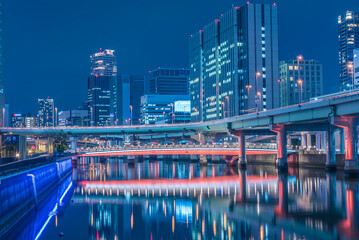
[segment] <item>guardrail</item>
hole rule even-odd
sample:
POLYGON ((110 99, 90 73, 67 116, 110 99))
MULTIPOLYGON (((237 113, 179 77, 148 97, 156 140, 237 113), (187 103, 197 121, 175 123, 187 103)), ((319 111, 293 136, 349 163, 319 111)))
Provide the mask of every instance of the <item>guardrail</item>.
POLYGON ((58 184, 63 178, 69 174, 72 169, 72 158, 69 158, 48 164, 12 175, 0 178, 0 239, 1 237, 1 229, 7 229, 12 223, 12 219, 21 218, 31 208, 38 205, 39 201, 49 189, 58 184))
MULTIPOLYGON (((160 145, 152 144, 154 145, 137 146, 133 145, 121 146, 103 147, 87 148, 78 148, 77 151, 79 153, 98 151, 115 151, 136 150, 165 149, 172 148, 170 149, 183 148, 207 148, 211 149, 216 148, 214 149, 233 148, 238 148, 238 143, 231 143, 229 144, 220 144, 222 145, 214 144, 188 144, 166 145, 160 145)), ((263 143, 261 144, 246 144, 246 148, 249 149, 277 149, 277 144, 275 143, 263 143)), ((301 149, 297 146, 292 145, 288 145, 287 148, 289 150, 298 150, 301 149)))

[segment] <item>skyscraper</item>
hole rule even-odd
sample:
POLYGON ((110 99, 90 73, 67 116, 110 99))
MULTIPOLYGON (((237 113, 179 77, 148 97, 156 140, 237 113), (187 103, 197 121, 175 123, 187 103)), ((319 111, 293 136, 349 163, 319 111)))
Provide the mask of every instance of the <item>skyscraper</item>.
POLYGON ((279 107, 278 64, 278 35, 277 12, 276 4, 256 4, 248 3, 241 7, 234 7, 217 19, 206 26, 202 30, 190 36, 190 68, 189 89, 191 97, 191 109, 192 121, 205 121, 229 117, 247 113, 251 110, 257 109, 261 111, 279 107))
POLYGON ((352 89, 353 81, 354 68, 353 63, 354 49, 359 47, 359 12, 346 11, 348 12, 339 16, 338 19, 338 30, 339 52, 340 90, 343 91, 352 89))
POLYGON ((116 80, 113 86, 112 99, 111 101, 113 117, 113 121, 115 125, 125 125, 126 123, 139 124, 140 112, 141 96, 144 95, 144 83, 145 81, 144 76, 128 75, 119 75, 116 80))
POLYGON ((103 126, 111 124, 111 101, 110 103, 112 87, 115 80, 117 76, 117 66, 116 58, 114 54, 114 50, 110 50, 106 49, 103 52, 101 48, 100 51, 90 56, 91 62, 91 75, 88 79, 88 94, 89 116, 91 126, 103 126))
POLYGON ((42 127, 53 127, 55 123, 54 122, 54 100, 49 98, 45 99, 38 99, 38 106, 37 104, 38 110, 39 126, 42 127))
POLYGON ((114 50, 111 50, 107 49, 103 50, 100 48, 99 52, 94 54, 90 56, 91 62, 91 76, 116 76, 117 74, 117 63, 116 58, 114 54, 114 50))
POLYGON ((354 88, 357 89, 359 88, 359 48, 358 48, 354 50, 354 88))
POLYGON ((188 84, 189 70, 181 68, 159 68, 149 72, 148 87, 148 94, 173 95, 188 95, 188 84))
POLYGON ((304 102, 308 102, 311 98, 319 96, 323 94, 323 83, 322 64, 314 60, 304 60, 302 56, 298 56, 296 60, 284 61, 280 62, 280 78, 279 82, 280 88, 280 101, 281 107, 297 104, 304 102))
POLYGON ((6 126, 6 122, 7 122, 6 116, 2 116, 5 114, 8 116, 10 115, 4 111, 6 111, 5 100, 5 93, 4 84, 5 80, 4 67, 4 61, 5 63, 4 56, 4 6, 4 0, 0 0, 0 110, 1 108, 0 115, 0 126, 6 126))

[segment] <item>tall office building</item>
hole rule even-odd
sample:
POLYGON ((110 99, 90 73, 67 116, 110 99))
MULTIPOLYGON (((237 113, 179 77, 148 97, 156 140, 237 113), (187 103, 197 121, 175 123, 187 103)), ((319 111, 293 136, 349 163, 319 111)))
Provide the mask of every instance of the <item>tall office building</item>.
POLYGON ((0 115, 0 126, 6 126, 7 123, 8 125, 9 114, 6 110, 5 101, 5 91, 4 87, 5 83, 4 64, 5 64, 4 55, 4 0, 0 0, 0 110, 1 108, 0 115), (7 116, 2 116, 5 114, 7 116))
POLYGON ((359 12, 346 11, 348 12, 339 16, 338 19, 338 29, 339 51, 340 88, 341 91, 349 90, 352 88, 353 82, 354 67, 353 64, 354 49, 359 47, 359 12))
POLYGON ((55 113, 54 100, 49 98, 45 99, 38 99, 38 104, 37 106, 38 110, 39 126, 42 127, 51 127, 55 126, 55 119, 54 115, 55 113))
POLYGON ((192 121, 205 121, 229 117, 247 113, 252 110, 257 109, 261 111, 279 107, 278 64, 278 35, 277 12, 276 4, 256 4, 248 3, 241 7, 234 7, 217 19, 206 26, 201 30, 190 37, 190 70, 189 89, 191 97, 191 109, 192 121))
POLYGON ((90 56, 91 62, 91 76, 116 76, 117 74, 117 63, 116 58, 114 54, 114 50, 111 50, 107 49, 103 50, 100 48, 99 52, 96 53, 90 56))
POLYGON ((149 72, 148 84, 148 88, 149 88, 147 92, 150 94, 171 95, 188 95, 188 84, 189 70, 181 68, 159 68, 149 72))
POLYGON ((354 87, 355 89, 359 89, 359 48, 358 48, 354 50, 354 87))
POLYGON ((126 125, 127 123, 134 124, 139 124, 140 120, 140 114, 141 96, 144 95, 144 88, 145 80, 144 76, 128 75, 119 75, 114 83, 113 88, 111 103, 112 107, 113 123, 116 125, 126 125))
POLYGON ((300 55, 296 60, 284 61, 280 62, 280 78, 279 82, 280 88, 280 101, 281 107, 297 104, 304 102, 308 102, 312 98, 319 96, 323 94, 323 81, 322 64, 314 60, 304 60, 300 55))
POLYGON ((111 105, 110 101, 112 88, 114 82, 117 76, 117 66, 116 58, 114 54, 114 50, 110 50, 106 49, 103 52, 101 48, 100 51, 90 56, 91 62, 91 75, 88 79, 88 95, 89 117, 91 126, 103 126, 111 124, 111 105))

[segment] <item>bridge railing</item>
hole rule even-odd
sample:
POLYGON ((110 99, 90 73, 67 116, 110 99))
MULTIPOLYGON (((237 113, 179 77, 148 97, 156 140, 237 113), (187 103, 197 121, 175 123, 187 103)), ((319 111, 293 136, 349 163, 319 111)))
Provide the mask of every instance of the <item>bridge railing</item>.
MULTIPOLYGON (((160 149, 164 149, 193 148, 204 148, 213 149, 234 148, 238 148, 238 143, 226 143, 224 144, 190 144, 162 145, 150 144, 152 145, 142 145, 140 146, 136 145, 116 146, 100 147, 96 147, 78 148, 77 151, 78 153, 89 152, 115 151, 138 150, 160 149)), ((251 143, 247 143, 246 146, 247 149, 270 149, 274 150, 278 148, 276 143, 262 143, 258 144, 251 143)), ((289 145, 286 147, 290 150, 298 150, 299 146, 289 145)))

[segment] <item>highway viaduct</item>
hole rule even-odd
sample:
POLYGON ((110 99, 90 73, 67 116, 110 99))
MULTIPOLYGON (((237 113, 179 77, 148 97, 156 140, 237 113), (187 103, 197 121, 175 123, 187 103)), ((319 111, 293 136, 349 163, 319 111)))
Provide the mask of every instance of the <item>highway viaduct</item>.
POLYGON ((336 168, 335 149, 335 132, 339 130, 344 131, 345 165, 344 169, 349 173, 359 173, 358 158, 358 133, 357 129, 359 116, 359 92, 351 92, 306 103, 297 105, 254 113, 212 121, 183 124, 122 126, 88 127, 75 127, 63 128, 59 127, 49 128, 0 128, 1 135, 39 136, 53 136, 62 131, 67 134, 76 142, 77 137, 83 136, 130 135, 136 135, 138 136, 151 134, 156 135, 168 135, 182 133, 196 133, 200 142, 205 140, 206 134, 223 133, 227 133, 232 136, 238 138, 239 146, 239 165, 245 168, 246 162, 246 156, 245 135, 271 135, 275 134, 277 138, 277 164, 278 168, 287 168, 287 135, 292 132, 313 131, 325 132, 326 152, 326 167, 329 169, 336 168))

